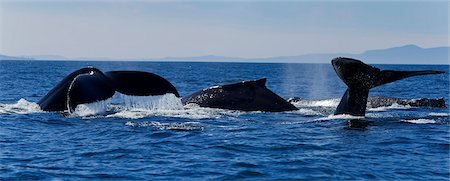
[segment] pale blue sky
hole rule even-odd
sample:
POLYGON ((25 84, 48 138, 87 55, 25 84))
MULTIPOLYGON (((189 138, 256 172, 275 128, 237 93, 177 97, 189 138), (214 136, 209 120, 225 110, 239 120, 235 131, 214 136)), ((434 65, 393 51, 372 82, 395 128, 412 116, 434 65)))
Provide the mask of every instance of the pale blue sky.
POLYGON ((71 58, 86 57, 104 57, 121 59, 152 58, 171 56, 186 56, 217 55, 250 58, 295 55, 311 53, 359 53, 365 50, 394 47, 409 44, 414 44, 424 47, 449 46, 449 1, 326 1, 172 1, 168 2, 160 1, 10 1, 0 0, 0 54, 17 56, 30 55, 60 55, 71 58))

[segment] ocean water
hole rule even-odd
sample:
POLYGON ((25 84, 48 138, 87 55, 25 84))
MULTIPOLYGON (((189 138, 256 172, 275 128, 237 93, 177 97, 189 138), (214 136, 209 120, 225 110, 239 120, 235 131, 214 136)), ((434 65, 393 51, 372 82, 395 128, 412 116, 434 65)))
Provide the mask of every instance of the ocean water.
MULTIPOLYGON (((330 64, 294 64, 138 62, 20 61, 0 61, 0 180, 32 180, 36 179, 57 180, 91 179, 118 180, 238 180, 242 179, 257 180, 302 180, 448 180, 450 176, 450 125, 448 108, 418 108, 398 105, 368 109, 366 119, 374 122, 364 129, 351 129, 347 124, 348 116, 331 116, 346 88, 336 75, 330 64), (59 113, 43 112, 36 103, 43 96, 66 75, 84 66, 94 66, 103 71, 118 70, 139 70, 152 72, 162 76, 171 82, 183 97, 206 87, 265 77, 269 79, 266 86, 284 98, 297 97, 304 99, 295 105, 301 109, 297 111, 279 113, 247 112, 202 108, 195 105, 183 106, 176 97, 169 95, 153 97, 139 97, 116 94, 112 99, 93 104, 79 105, 74 115, 66 116, 59 113)), ((380 95, 406 99, 443 97, 449 107, 449 65, 375 65, 383 69, 408 70, 433 69, 448 72, 444 74, 413 77, 375 88, 369 93, 373 96, 380 95)))

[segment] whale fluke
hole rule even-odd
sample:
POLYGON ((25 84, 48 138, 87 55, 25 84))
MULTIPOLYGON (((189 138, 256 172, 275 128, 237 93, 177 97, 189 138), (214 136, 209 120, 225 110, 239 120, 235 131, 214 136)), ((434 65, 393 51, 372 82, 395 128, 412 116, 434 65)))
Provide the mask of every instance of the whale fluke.
POLYGON ((141 96, 162 95, 168 93, 173 93, 175 96, 180 97, 179 93, 173 85, 168 81, 162 77, 158 75, 152 73, 139 71, 110 71, 105 73, 106 77, 108 77, 114 85, 117 91, 123 94, 130 95, 141 96))
POLYGON ((334 114, 348 114, 358 116, 364 116, 365 114, 368 95, 371 88, 389 83, 406 78, 414 76, 433 74, 440 74, 445 72, 432 70, 414 71, 407 71, 381 70, 375 67, 366 64, 359 60, 348 58, 339 57, 332 60, 332 64, 335 71, 338 76, 348 87, 341 100, 334 114))
POLYGON ((265 78, 256 80, 244 81, 237 83, 211 87, 194 93, 182 99, 183 104, 194 103, 202 107, 206 107, 226 109, 232 110, 251 111, 277 112, 297 110, 297 108, 270 90, 265 86, 266 80, 265 78))
POLYGON ((93 67, 86 67, 75 71, 68 75, 62 80, 41 99, 38 103, 42 110, 47 111, 62 111, 67 110, 67 95, 69 87, 75 77, 76 77, 81 74, 85 74, 97 72, 101 71, 93 67))
POLYGON ((375 83, 373 87, 375 87, 389 83, 406 78, 414 76, 426 75, 433 74, 439 74, 444 73, 446 72, 430 70, 416 71, 400 71, 386 70, 382 70, 379 74, 375 83))
POLYGON ((115 92, 115 88, 111 84, 109 80, 100 72, 96 72, 92 74, 82 74, 77 76, 72 82, 68 90, 67 99, 67 110, 71 113, 74 111, 77 105, 82 104, 95 102, 105 100, 113 96, 115 92))
POLYGON ((61 81, 41 99, 38 103, 42 110, 47 111, 67 111, 71 112, 75 109, 77 105, 85 103, 90 103, 107 99, 113 96, 116 91, 128 95, 140 96, 159 95, 163 95, 167 93, 171 93, 179 97, 179 94, 174 86, 167 80, 153 73, 137 71, 112 71, 104 73, 93 67, 87 67, 75 71, 67 76, 61 81))

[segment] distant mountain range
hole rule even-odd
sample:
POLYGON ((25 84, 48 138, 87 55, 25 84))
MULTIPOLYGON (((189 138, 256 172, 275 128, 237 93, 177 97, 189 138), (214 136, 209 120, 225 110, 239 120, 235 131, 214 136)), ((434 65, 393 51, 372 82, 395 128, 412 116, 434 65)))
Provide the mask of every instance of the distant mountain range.
POLYGON ((17 57, 4 55, 0 55, 0 60, 30 60, 30 58, 24 57, 17 57))
POLYGON ((335 57, 349 57, 361 60, 368 63, 385 64, 450 64, 449 57, 450 47, 421 48, 415 45, 405 45, 405 46, 389 48, 387 49, 369 50, 359 54, 341 53, 310 54, 301 55, 297 56, 291 56, 277 57, 262 59, 262 61, 267 61, 278 60, 283 62, 287 62, 328 63, 335 57))
MULTIPOLYGON (((305 55, 289 56, 283 56, 264 58, 253 58, 249 59, 245 58, 209 55, 205 56, 187 57, 176 57, 154 58, 132 59, 130 60, 149 61, 184 61, 207 62, 265 62, 270 63, 274 62, 293 63, 329 63, 332 58, 339 57, 349 57, 362 60, 367 63, 378 64, 450 64, 449 55, 450 47, 421 48, 421 47, 414 45, 405 45, 405 46, 374 50, 369 50, 359 54, 341 53, 303 54, 305 55)), ((107 58, 98 59, 80 58, 71 59, 55 55, 34 56, 17 57, 0 55, 0 60, 117 60, 119 59, 107 58)))

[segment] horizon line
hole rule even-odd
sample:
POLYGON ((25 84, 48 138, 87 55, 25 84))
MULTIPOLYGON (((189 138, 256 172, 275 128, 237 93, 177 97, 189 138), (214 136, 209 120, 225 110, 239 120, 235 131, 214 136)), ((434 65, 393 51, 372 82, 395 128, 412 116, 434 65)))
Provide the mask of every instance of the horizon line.
MULTIPOLYGON (((225 61, 217 60, 219 61, 203 60, 190 60, 186 61, 180 60, 171 60, 167 61, 155 59, 143 60, 118 60, 96 59, 47 59, 49 60, 43 59, 18 59, 12 60, 4 59, 0 59, 0 61, 24 61, 47 62, 62 62, 66 61, 75 62, 141 62, 164 63, 231 63, 254 64, 331 64, 331 59, 330 63, 322 62, 304 62, 282 61, 266 61, 268 62, 260 61, 231 61, 223 60, 225 61)), ((450 66, 450 61, 448 64, 436 63, 375 63, 367 62, 367 64, 374 65, 437 65, 450 66)), ((347 57, 350 58, 352 57, 347 57)))
MULTIPOLYGON (((364 54, 365 52, 377 50, 383 50, 413 46, 423 49, 444 48, 450 48, 450 46, 448 45, 429 47, 424 47, 414 44, 406 44, 390 47, 384 48, 368 49, 358 53, 331 52, 317 53, 310 53, 291 55, 280 55, 264 57, 254 57, 252 58, 248 57, 232 56, 222 55, 208 54, 189 56, 167 56, 163 57, 141 58, 122 58, 100 57, 68 57, 63 55, 53 54, 28 55, 18 55, 0 54, 1 56, 5 56, 15 58, 22 58, 30 60, 67 60, 71 61, 75 60, 100 61, 151 61, 166 60, 170 61, 186 59, 193 58, 202 58, 211 57, 220 58, 224 58, 232 60, 245 60, 252 61, 260 59, 265 59, 280 58, 300 56, 313 55, 341 54, 346 54, 357 55, 364 54), (48 58, 52 56, 61 58, 48 58), (43 58, 38 58, 42 56, 43 58), (47 59, 45 56, 48 56, 47 59)), ((186 62, 198 61, 196 60, 190 60, 186 62)), ((0 59, 1 60, 8 60, 6 59, 0 59)), ((213 60, 216 61, 222 61, 220 60, 213 60)))

